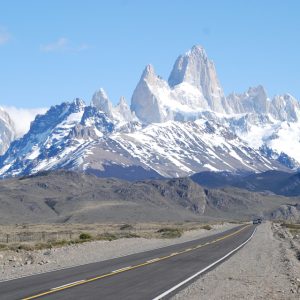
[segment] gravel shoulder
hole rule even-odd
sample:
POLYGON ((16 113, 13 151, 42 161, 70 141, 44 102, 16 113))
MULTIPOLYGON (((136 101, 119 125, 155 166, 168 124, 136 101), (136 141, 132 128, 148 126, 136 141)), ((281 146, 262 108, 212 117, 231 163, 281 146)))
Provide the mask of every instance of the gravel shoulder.
POLYGON ((283 228, 278 224, 273 224, 268 222, 259 226, 252 240, 239 251, 229 259, 191 284, 172 298, 173 300, 216 299, 284 299, 300 299, 300 262, 295 255, 300 249, 299 241, 293 239, 289 232, 283 228))
POLYGON ((97 241, 44 250, 27 251, 23 250, 13 251, 0 251, 0 281, 46 272, 57 269, 106 260, 118 257, 132 254, 192 240, 221 232, 234 227, 238 225, 226 223, 212 225, 212 229, 208 230, 202 229, 187 231, 179 238, 167 239, 156 239, 134 238, 121 239, 112 241, 97 241))

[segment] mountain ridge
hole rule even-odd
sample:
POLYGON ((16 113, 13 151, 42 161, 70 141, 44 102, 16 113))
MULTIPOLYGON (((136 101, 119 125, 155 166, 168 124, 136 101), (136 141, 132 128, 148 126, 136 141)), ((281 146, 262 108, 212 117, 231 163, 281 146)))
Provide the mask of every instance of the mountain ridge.
POLYGON ((230 220, 247 220, 259 216, 267 218, 280 218, 286 211, 285 209, 293 204, 293 216, 297 217, 297 212, 299 204, 299 198, 294 199, 262 193, 255 193, 235 188, 213 189, 203 188, 188 178, 184 178, 153 180, 141 180, 133 182, 109 178, 101 178, 81 173, 61 170, 59 171, 43 172, 33 175, 7 179, 0 181, 0 224, 15 224, 16 220, 20 223, 70 223, 143 222, 193 221, 230 220))
POLYGON ((247 190, 257 192, 267 192, 289 197, 295 197, 300 195, 300 172, 286 172, 273 170, 269 170, 264 172, 255 174, 251 173, 245 173, 233 174, 229 172, 202 172, 191 175, 191 179, 200 185, 209 188, 218 188, 233 187, 247 190))

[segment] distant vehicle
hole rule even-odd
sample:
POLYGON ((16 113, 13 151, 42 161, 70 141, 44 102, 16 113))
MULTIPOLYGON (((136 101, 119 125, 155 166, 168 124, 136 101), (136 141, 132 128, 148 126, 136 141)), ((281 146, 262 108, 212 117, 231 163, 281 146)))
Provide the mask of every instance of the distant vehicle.
POLYGON ((253 219, 253 224, 261 224, 262 223, 262 219, 260 218, 256 218, 258 219, 253 219))

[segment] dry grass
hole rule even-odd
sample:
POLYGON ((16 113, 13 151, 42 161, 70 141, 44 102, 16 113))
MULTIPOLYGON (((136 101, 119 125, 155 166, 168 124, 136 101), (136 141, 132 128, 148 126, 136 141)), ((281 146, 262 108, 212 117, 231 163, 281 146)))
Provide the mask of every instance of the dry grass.
POLYGON ((110 241, 122 238, 145 238, 149 239, 156 238, 175 238, 179 237, 186 231, 203 229, 208 230, 212 230, 212 225, 194 222, 183 222, 181 223, 149 223, 127 224, 35 224, 31 225, 27 224, 4 226, 0 226, 0 250, 26 250, 30 251, 36 249, 46 249, 87 242, 99 240, 105 240, 110 241), (9 243, 6 243, 6 236, 9 235, 9 243), (30 239, 26 240, 27 236, 30 239))
MULTIPOLYGON (((293 236, 293 237, 300 236, 300 224, 288 223, 282 223, 281 226, 287 228, 293 236)), ((300 258, 300 255, 299 256, 300 258)))
POLYGON ((281 226, 284 227, 291 229, 299 229, 300 231, 300 224, 288 223, 282 223, 281 226))

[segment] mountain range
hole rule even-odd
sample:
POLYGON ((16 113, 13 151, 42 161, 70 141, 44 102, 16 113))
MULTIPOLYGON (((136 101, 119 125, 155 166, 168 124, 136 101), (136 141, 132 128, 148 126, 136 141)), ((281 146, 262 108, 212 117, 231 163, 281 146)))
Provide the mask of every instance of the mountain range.
POLYGON ((130 180, 167 177, 181 177, 204 171, 224 171, 238 174, 262 172, 272 170, 289 172, 297 170, 300 163, 300 105, 297 99, 288 94, 276 96, 271 100, 262 86, 253 87, 243 94, 233 94, 226 96, 218 79, 215 66, 201 46, 194 46, 188 52, 178 57, 167 81, 156 74, 153 66, 147 65, 132 95, 130 106, 122 96, 117 106, 113 105, 104 89, 95 92, 90 103, 86 104, 83 100, 78 99, 53 106, 44 115, 37 115, 28 132, 19 139, 15 139, 14 126, 5 110, 0 111, 0 136, 1 142, 0 177, 9 177, 29 175, 46 170, 68 169, 91 173, 101 177, 116 177, 130 180))

